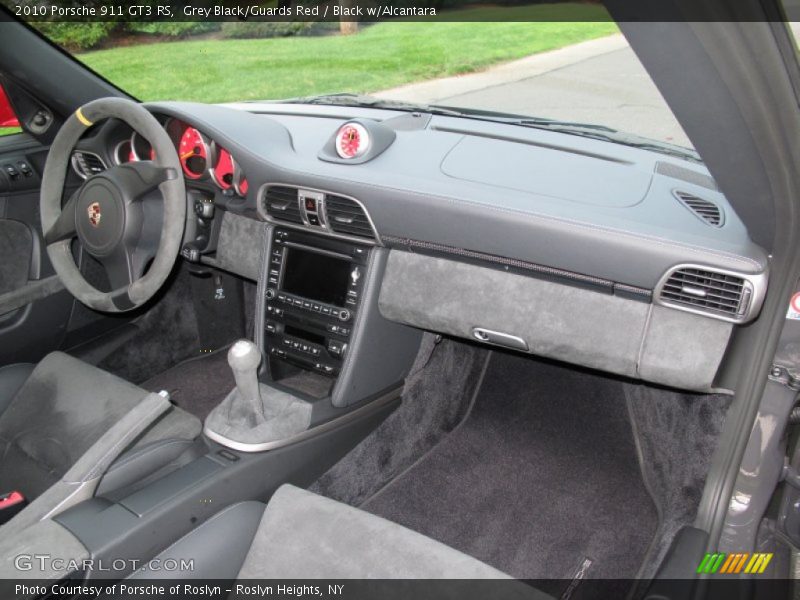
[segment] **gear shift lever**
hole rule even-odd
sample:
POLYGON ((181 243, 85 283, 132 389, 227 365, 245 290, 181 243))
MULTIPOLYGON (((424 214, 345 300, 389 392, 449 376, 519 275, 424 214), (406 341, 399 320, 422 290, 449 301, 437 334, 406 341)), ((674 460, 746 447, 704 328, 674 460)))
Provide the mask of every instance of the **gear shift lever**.
POLYGON ((254 417, 253 425, 265 420, 264 408, 257 373, 257 369, 262 359, 261 353, 256 345, 250 341, 242 339, 236 342, 230 349, 227 356, 229 365, 233 372, 239 397, 248 408, 247 413, 254 417))
POLYGON ((259 445, 289 438, 309 428, 311 422, 312 404, 290 393, 259 382, 257 370, 262 360, 261 351, 253 342, 243 339, 234 343, 228 351, 227 358, 235 379, 236 386, 205 419, 205 430, 211 439, 233 448, 237 448, 236 444, 254 444, 259 445))

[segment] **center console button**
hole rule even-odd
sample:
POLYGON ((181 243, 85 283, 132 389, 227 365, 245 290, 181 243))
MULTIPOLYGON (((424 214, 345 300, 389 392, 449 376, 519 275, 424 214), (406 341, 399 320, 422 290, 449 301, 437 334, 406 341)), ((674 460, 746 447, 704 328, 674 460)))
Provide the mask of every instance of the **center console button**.
POLYGON ((323 306, 321 309, 322 314, 326 315, 330 315, 331 313, 331 308, 326 306, 323 306))
POLYGON ((343 310, 339 311, 338 318, 342 321, 347 321, 351 318, 351 314, 349 310, 347 309, 341 309, 343 310))

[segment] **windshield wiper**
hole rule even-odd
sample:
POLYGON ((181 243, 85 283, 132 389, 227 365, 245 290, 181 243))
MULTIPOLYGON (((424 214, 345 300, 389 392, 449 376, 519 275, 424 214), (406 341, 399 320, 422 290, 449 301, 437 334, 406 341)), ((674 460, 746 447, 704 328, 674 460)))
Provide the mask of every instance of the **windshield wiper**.
POLYGON ((346 93, 339 93, 287 99, 277 101, 277 103, 285 103, 359 107, 424 113, 448 116, 470 116, 466 113, 458 110, 430 105, 383 99, 371 96, 346 93))
POLYGON ((627 133, 602 125, 499 113, 489 111, 465 109, 434 105, 421 104, 377 98, 372 96, 347 93, 338 93, 304 97, 276 101, 280 103, 288 103, 360 107, 423 113, 446 116, 453 116, 534 128, 606 141, 657 152, 696 162, 702 163, 700 156, 692 149, 627 133))

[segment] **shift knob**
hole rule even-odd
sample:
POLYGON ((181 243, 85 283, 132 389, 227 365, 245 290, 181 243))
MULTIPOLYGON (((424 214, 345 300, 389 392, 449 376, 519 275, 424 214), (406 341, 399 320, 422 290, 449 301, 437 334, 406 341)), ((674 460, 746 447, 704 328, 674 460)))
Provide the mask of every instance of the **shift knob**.
POLYGON ((248 407, 251 415, 264 418, 264 410, 258 382, 257 369, 262 359, 261 353, 256 345, 250 341, 245 339, 235 342, 229 351, 227 357, 229 365, 233 372, 240 398, 248 407))
POLYGON ((254 371, 259 365, 262 359, 261 354, 257 346, 253 342, 243 339, 234 343, 230 349, 227 356, 229 365, 234 372, 239 372, 254 371))

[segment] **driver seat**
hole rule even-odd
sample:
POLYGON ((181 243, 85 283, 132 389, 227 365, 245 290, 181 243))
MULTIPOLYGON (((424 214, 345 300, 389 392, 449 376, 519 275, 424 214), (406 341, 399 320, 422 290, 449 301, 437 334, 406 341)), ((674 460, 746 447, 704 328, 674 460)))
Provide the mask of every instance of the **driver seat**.
MULTIPOLYGON (((76 462, 116 423, 143 401, 148 391, 61 352, 52 352, 36 364, 13 364, 0 368, 0 494, 18 490, 30 501, 38 497, 63 477, 76 462)), ((126 448, 113 449, 122 453, 105 473, 98 487, 98 493, 124 487, 149 475, 173 461, 190 447, 203 428, 198 418, 172 405, 126 448)))

